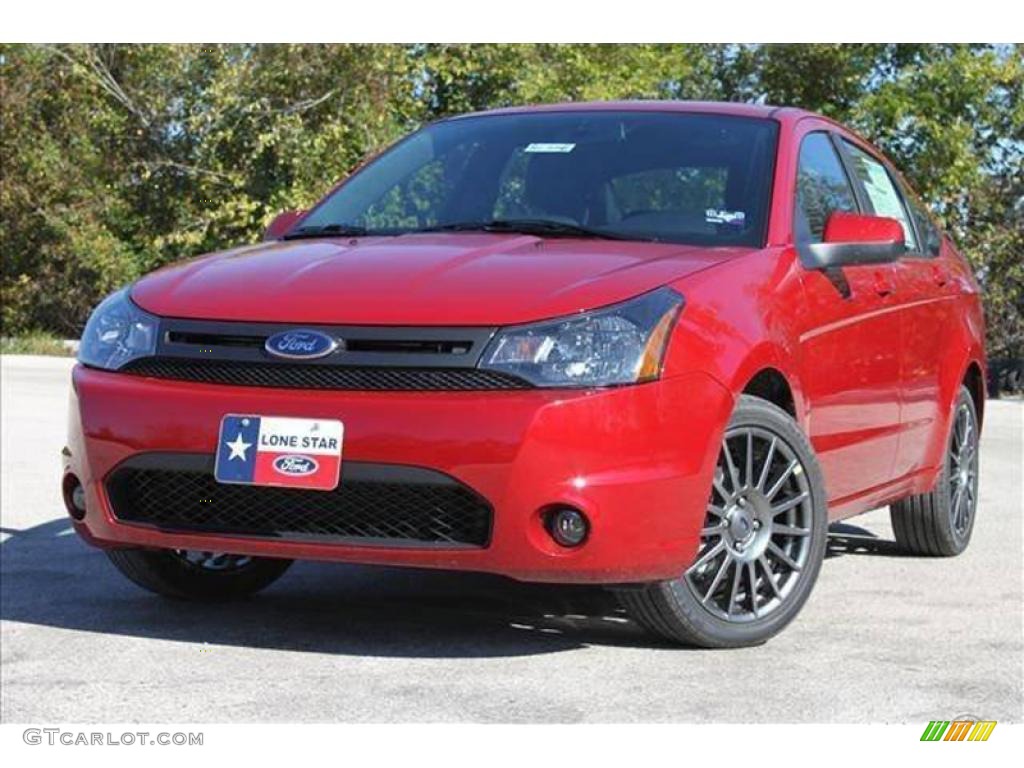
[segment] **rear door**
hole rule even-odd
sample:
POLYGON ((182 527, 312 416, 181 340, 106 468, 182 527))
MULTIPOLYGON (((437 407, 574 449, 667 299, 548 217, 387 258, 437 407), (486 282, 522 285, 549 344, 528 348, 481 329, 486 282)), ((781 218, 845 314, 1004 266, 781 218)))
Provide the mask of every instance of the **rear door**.
MULTIPOLYGON (((830 504, 852 500, 891 480, 897 450, 900 419, 899 383, 901 326, 897 303, 894 265, 854 265, 832 270, 804 270, 802 277, 806 301, 800 338, 800 375, 810 412, 808 422, 809 433, 825 475, 830 504)), ((795 236, 799 242, 821 242, 827 217, 834 211, 862 212, 864 205, 843 164, 833 136, 825 131, 808 133, 802 140, 798 164, 795 236)))

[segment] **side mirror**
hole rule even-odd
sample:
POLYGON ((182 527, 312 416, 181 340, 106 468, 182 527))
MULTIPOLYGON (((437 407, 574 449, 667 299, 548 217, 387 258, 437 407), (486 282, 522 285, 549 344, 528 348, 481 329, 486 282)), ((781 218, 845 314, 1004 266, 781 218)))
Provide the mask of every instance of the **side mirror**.
POLYGON ((825 269, 850 265, 887 263, 894 261, 906 252, 904 229, 900 222, 893 218, 837 212, 832 213, 827 220, 824 232, 824 242, 800 244, 799 251, 803 262, 811 269, 825 269))
POLYGON ((289 210, 278 214, 270 223, 265 230, 263 237, 264 241, 276 240, 280 238, 289 231, 300 218, 305 215, 306 210, 289 210))

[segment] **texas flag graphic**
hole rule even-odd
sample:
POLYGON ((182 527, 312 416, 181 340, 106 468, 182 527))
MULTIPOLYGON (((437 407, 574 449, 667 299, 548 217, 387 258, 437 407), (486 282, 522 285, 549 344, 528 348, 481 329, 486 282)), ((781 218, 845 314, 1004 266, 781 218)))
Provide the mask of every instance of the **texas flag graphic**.
POLYGON ((243 415, 226 415, 222 420, 215 466, 216 481, 224 483, 260 485, 326 490, 337 488, 340 473, 343 427, 341 421, 243 415))

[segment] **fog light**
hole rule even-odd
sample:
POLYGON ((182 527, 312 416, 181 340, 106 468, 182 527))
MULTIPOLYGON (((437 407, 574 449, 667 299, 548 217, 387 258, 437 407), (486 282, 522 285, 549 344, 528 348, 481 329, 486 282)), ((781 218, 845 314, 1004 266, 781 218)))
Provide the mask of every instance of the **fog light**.
POLYGON ((567 507, 560 507, 551 511, 548 516, 548 531, 558 544, 565 547, 575 547, 585 542, 589 529, 589 524, 583 513, 573 508, 567 507))
POLYGON ((76 520, 81 520, 85 517, 86 511, 86 505, 84 488, 76 476, 70 474, 65 477, 63 488, 65 504, 69 515, 76 520))

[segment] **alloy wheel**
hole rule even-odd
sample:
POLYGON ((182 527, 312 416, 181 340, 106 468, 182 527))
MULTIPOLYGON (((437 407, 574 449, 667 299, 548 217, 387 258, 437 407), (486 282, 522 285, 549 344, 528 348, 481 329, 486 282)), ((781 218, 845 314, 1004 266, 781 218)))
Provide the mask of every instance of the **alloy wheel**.
POLYGON ((805 468, 793 449, 780 436, 760 427, 743 427, 728 431, 723 440, 705 518, 698 555, 684 577, 688 588, 705 609, 719 618, 731 622, 749 622, 762 619, 779 609, 794 590, 808 563, 811 548, 813 519, 813 500, 805 468))
POLYGON ((224 572, 242 569, 252 562, 252 558, 247 556, 216 552, 193 550, 175 550, 175 554, 190 565, 205 571, 224 572))
POLYGON ((953 530, 958 537, 963 537, 969 532, 976 505, 978 474, 977 431, 970 408, 965 404, 961 404, 956 412, 949 452, 949 471, 950 513, 953 530))

